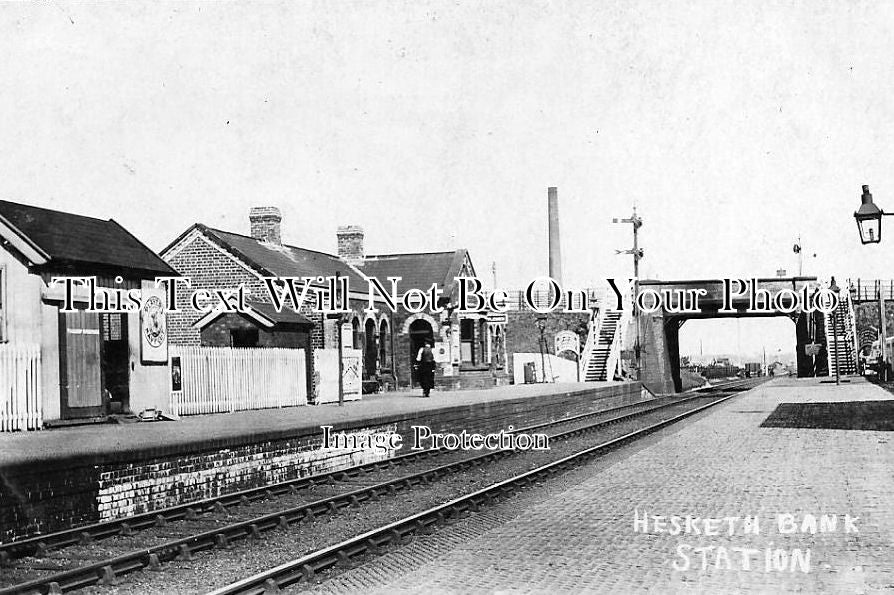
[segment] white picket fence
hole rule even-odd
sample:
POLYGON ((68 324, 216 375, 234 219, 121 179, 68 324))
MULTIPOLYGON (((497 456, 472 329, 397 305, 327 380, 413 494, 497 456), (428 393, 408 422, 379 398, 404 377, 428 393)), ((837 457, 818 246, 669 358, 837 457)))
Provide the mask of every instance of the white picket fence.
POLYGON ((175 374, 174 358, 180 358, 180 376, 181 390, 173 391, 173 377, 170 403, 171 412, 177 416, 306 405, 307 395, 305 353, 304 349, 203 347, 179 346, 171 345, 170 349, 171 369, 175 374))
POLYGON ((0 345, 0 431, 34 430, 41 429, 43 422, 42 416, 41 389, 40 348, 36 345, 0 345))

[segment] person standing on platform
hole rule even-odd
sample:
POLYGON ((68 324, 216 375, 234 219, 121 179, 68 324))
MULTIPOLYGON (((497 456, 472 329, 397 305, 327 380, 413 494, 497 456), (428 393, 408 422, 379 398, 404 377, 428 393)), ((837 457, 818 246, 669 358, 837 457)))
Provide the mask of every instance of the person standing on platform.
POLYGON ((423 398, 430 397, 429 392, 434 386, 435 359, 432 349, 433 344, 431 340, 426 340, 424 346, 419 349, 416 358, 416 366, 419 382, 423 390, 423 398))

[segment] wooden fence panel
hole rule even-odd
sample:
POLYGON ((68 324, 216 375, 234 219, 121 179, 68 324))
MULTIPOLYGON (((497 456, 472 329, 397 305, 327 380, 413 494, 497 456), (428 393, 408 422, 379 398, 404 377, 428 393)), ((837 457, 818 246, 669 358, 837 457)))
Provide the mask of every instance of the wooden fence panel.
POLYGON ((305 353, 304 349, 266 348, 240 348, 177 346, 171 345, 170 358, 180 358, 180 390, 171 390, 170 411, 178 416, 303 405, 307 404, 305 353))
POLYGON ((0 431, 35 430, 40 429, 43 425, 40 380, 41 375, 39 345, 1 345, 0 350, 0 431))

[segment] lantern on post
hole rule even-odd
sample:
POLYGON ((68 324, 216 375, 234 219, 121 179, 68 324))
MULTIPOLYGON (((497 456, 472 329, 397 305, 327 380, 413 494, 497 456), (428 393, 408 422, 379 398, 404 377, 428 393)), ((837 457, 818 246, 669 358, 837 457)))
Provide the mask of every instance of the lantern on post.
MULTIPOLYGON (((882 217, 891 215, 891 213, 885 213, 874 204, 868 185, 862 185, 861 205, 854 215, 857 222, 862 244, 872 244, 879 243, 881 238, 881 225, 882 217)), ((886 318, 885 300, 880 281, 878 285, 880 346, 881 352, 881 367, 879 372, 881 381, 887 378, 888 367, 886 349, 886 318)))
POLYGON ((862 244, 879 243, 881 238, 881 224, 882 216, 886 214, 874 204, 872 197, 867 185, 862 185, 861 205, 854 214, 855 219, 857 223, 861 241, 862 244))

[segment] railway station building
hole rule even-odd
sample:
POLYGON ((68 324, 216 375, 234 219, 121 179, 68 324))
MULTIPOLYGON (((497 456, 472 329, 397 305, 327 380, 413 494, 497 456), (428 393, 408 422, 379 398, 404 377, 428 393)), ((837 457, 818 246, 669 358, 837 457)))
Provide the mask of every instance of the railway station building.
MULTIPOLYGON (((245 325, 257 327, 263 319, 269 319, 275 332, 291 321, 280 320, 292 306, 289 302, 280 313, 274 313, 264 277, 315 277, 296 321, 307 336, 308 361, 314 360, 311 351, 339 349, 339 324, 343 348, 359 354, 357 374, 362 378, 364 391, 416 386, 413 363, 419 348, 427 339, 433 341, 438 362, 437 381, 439 388, 484 388, 500 383, 506 358, 502 340, 503 324, 490 322, 486 313, 457 313, 448 308, 441 314, 411 313, 399 306, 394 312, 376 292, 374 299, 377 311, 369 312, 369 278, 377 278, 383 287, 390 288, 388 277, 401 277, 400 294, 411 289, 427 290, 434 284, 455 304, 456 276, 476 275, 468 250, 379 255, 364 254, 364 229, 353 225, 338 227, 336 255, 283 243, 281 229, 282 215, 277 207, 254 207, 249 213, 250 235, 228 232, 195 222, 160 253, 162 258, 192 283, 188 291, 246 286, 258 313, 254 321, 242 317, 205 315, 189 310, 168 313, 171 342, 178 345, 220 345, 245 346, 245 325), (325 301, 328 289, 326 278, 347 278, 350 290, 346 304, 351 311, 340 319, 329 318, 314 309, 318 296, 325 301)), ((263 333, 249 330, 248 341, 258 337, 258 347, 263 333)))
MULTIPOLYGON (((459 287, 456 277, 477 277, 469 251, 463 248, 451 251, 366 255, 363 248, 364 232, 359 226, 343 226, 338 229, 339 257, 354 264, 368 278, 376 278, 384 288, 391 288, 387 278, 399 277, 400 296, 413 289, 426 293, 432 285, 442 292, 441 306, 444 312, 434 313, 426 312, 412 313, 399 305, 393 315, 392 345, 394 372, 400 386, 413 386, 417 384, 413 363, 419 348, 427 341, 432 341, 437 362, 436 384, 440 390, 484 388, 507 383, 508 377, 505 372, 505 318, 494 317, 487 312, 457 312, 454 307, 458 302, 459 287)), ((367 320, 362 329, 369 342, 373 329, 367 320)), ((358 317, 355 323, 360 330, 358 317)), ((370 364, 368 372, 374 371, 370 364)))

